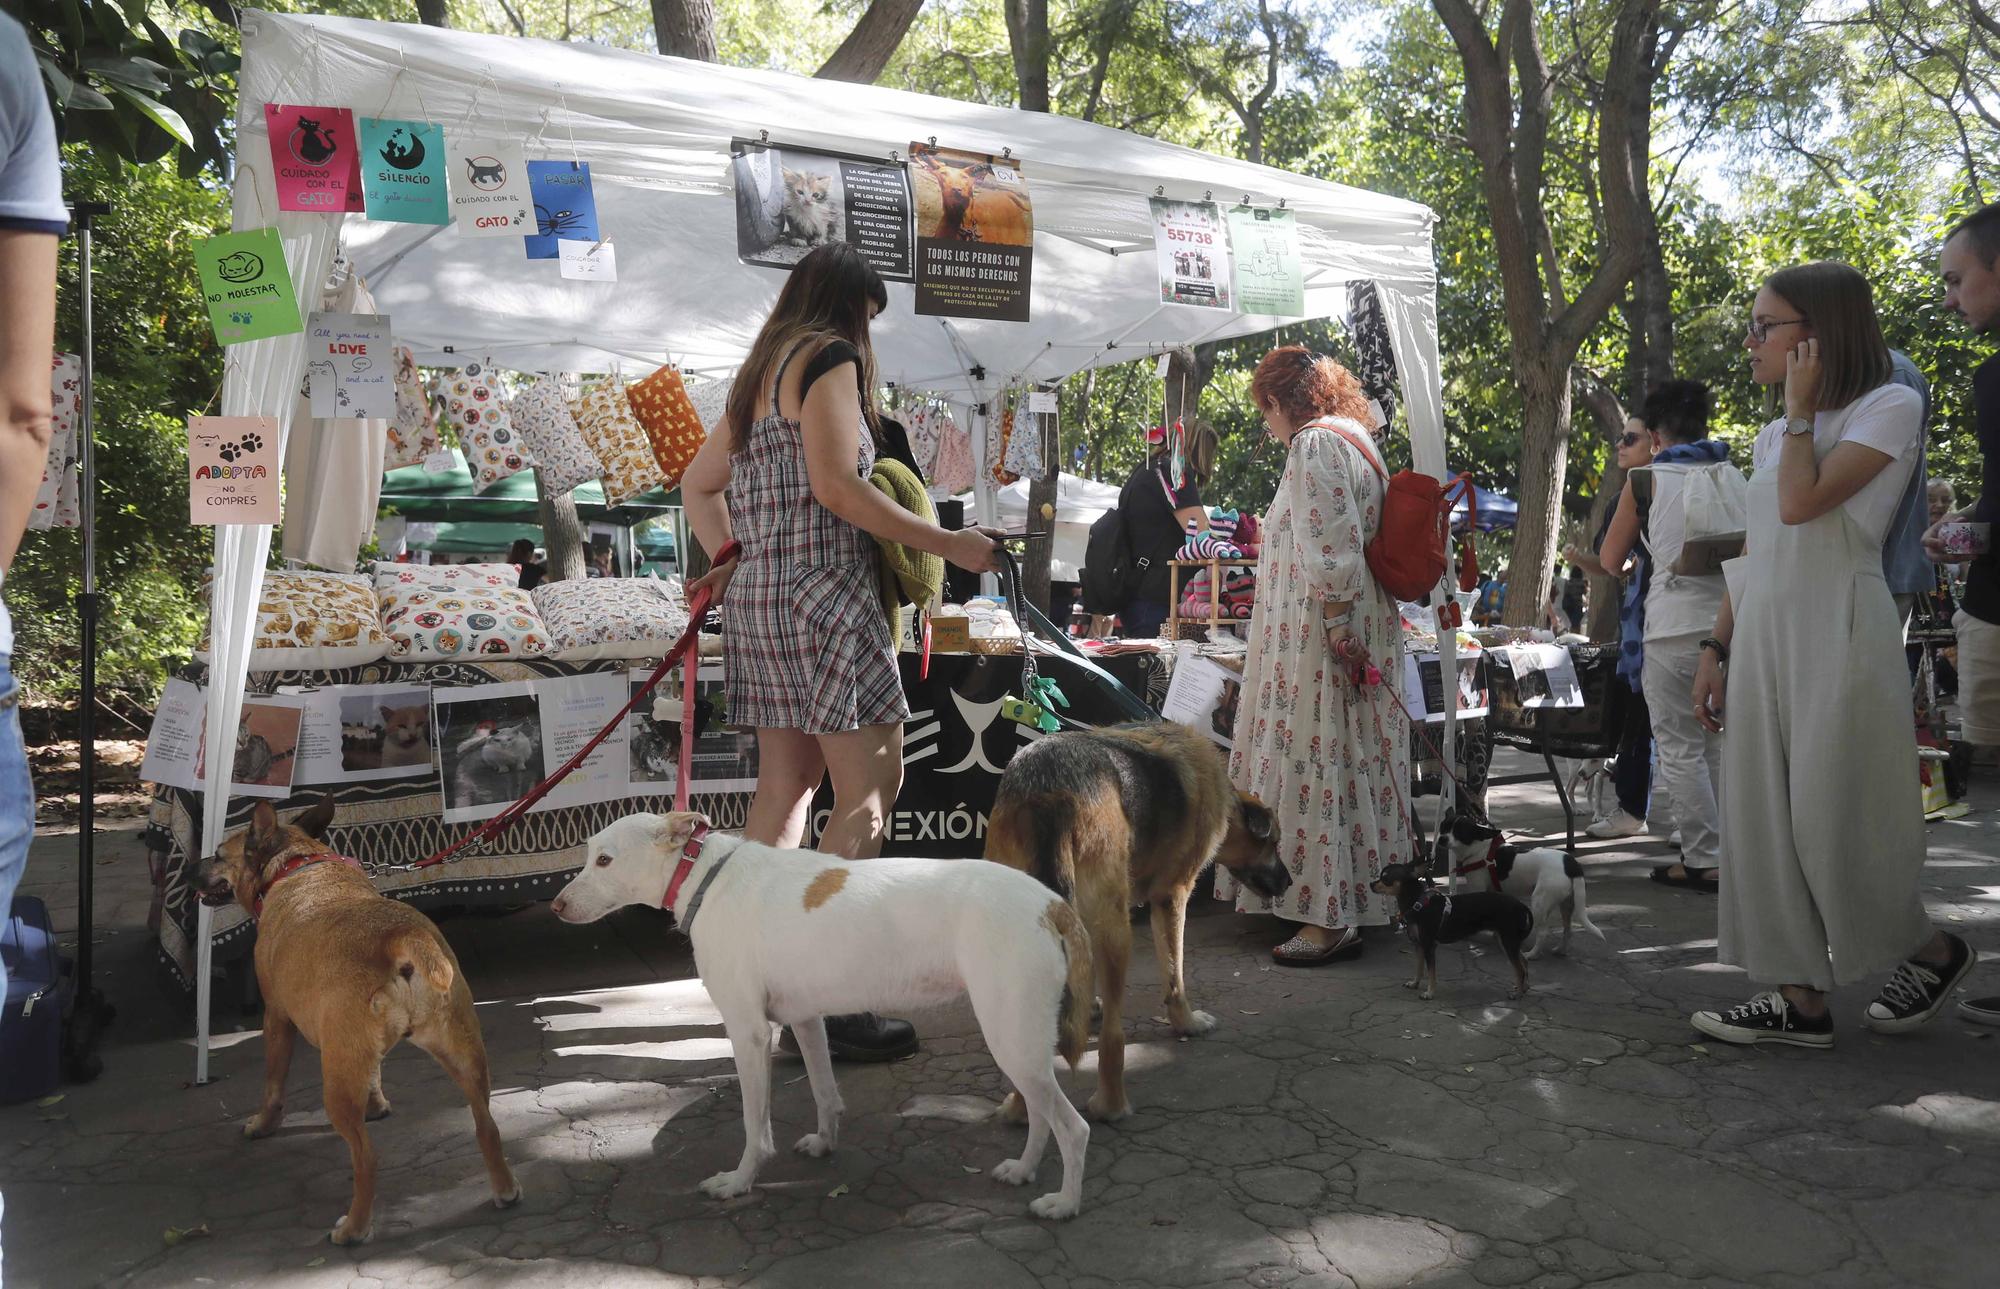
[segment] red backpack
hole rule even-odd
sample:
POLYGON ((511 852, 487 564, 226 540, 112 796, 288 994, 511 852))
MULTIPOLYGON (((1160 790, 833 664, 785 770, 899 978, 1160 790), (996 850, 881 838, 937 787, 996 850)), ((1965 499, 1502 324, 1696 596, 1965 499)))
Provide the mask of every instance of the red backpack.
POLYGON ((1367 541, 1364 552, 1371 573, 1398 601, 1425 602, 1449 569, 1449 528, 1453 489, 1462 487, 1469 505, 1472 497, 1470 480, 1464 475, 1444 482, 1409 469, 1390 477, 1377 456, 1375 445, 1339 426, 1320 423, 1352 444, 1386 482, 1381 521, 1376 535, 1367 541))

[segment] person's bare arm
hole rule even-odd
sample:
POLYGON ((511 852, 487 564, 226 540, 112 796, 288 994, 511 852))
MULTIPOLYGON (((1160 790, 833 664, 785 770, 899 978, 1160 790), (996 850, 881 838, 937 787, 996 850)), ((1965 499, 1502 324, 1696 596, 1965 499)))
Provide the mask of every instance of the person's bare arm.
POLYGON ((52 400, 50 377, 56 309, 57 237, 52 234, 0 229, 0 574, 11 567, 41 482, 51 431, 52 400))
POLYGON ((1598 549, 1597 558, 1603 568, 1623 570, 1637 544, 1640 528, 1638 508, 1629 479, 1622 488, 1612 520, 1598 549))
POLYGON ((873 536, 941 556, 969 572, 997 571, 997 533, 975 528, 948 530, 917 518, 856 472, 860 428, 856 410, 860 398, 856 364, 846 363, 819 378, 805 394, 800 419, 808 477, 815 500, 841 518, 873 536))

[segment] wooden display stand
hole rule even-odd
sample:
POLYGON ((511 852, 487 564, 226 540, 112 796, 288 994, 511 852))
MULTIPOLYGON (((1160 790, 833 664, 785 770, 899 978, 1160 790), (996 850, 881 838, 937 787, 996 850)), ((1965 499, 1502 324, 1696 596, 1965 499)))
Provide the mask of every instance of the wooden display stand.
POLYGON ((1165 638, 1173 640, 1201 640, 1207 638, 1207 633, 1218 626, 1243 624, 1249 620, 1225 615, 1220 600, 1223 584, 1222 569, 1230 567, 1256 567, 1258 560, 1241 558, 1235 559, 1212 558, 1204 560, 1173 559, 1170 563, 1170 588, 1169 615, 1165 630, 1165 638), (1209 612, 1206 618, 1185 618, 1180 614, 1181 597, 1179 588, 1183 569, 1208 569, 1210 578, 1209 612))

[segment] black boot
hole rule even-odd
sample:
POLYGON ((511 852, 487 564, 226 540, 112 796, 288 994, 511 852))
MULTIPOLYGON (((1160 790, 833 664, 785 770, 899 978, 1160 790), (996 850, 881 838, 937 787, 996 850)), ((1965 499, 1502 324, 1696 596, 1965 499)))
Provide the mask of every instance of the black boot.
MULTIPOLYGON (((908 1021, 880 1017, 872 1012, 824 1017, 830 1056, 836 1062, 872 1063, 899 1060, 914 1055, 918 1050, 918 1040, 913 1026, 908 1021)), ((781 1048, 796 1055, 799 1049, 791 1029, 788 1025, 781 1034, 781 1048)))

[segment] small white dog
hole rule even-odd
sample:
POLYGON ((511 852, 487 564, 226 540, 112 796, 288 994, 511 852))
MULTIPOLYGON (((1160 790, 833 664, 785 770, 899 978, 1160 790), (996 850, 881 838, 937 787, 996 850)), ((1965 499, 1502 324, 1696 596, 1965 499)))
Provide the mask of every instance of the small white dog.
POLYGON ((567 923, 590 923, 630 903, 669 908, 692 939, 699 975, 725 1022, 741 1084, 746 1142, 739 1166, 702 1182, 702 1191, 718 1199, 747 1194, 760 1167, 775 1154, 769 1113, 771 1024, 790 1024, 805 1062, 817 1110, 817 1130, 796 1142, 798 1152, 818 1158, 834 1149, 841 1110, 822 1017, 933 1006, 968 995, 991 1052, 1028 1107, 1028 1140, 1023 1154, 992 1169, 994 1179, 1015 1186, 1032 1181, 1052 1130, 1063 1162, 1062 1188, 1031 1202, 1032 1213, 1051 1220, 1073 1217, 1079 1210, 1089 1129, 1056 1080, 1052 1052, 1058 1049, 1074 1069, 1087 1041, 1092 994, 1090 941, 1070 904, 1027 875, 988 861, 887 858, 851 862, 812 852, 776 849, 714 832, 698 813, 628 815, 590 839, 584 868, 553 901, 553 911, 567 923))
MULTIPOLYGON (((1549 847, 1524 851, 1502 843, 1501 829, 1465 810, 1447 815, 1441 826, 1447 840, 1451 872, 1476 882, 1488 881, 1493 889, 1514 893, 1524 886, 1528 888, 1527 902, 1535 918, 1532 942, 1523 955, 1527 959, 1538 959, 1561 914, 1561 940, 1552 950, 1561 957, 1569 953, 1572 916, 1585 929, 1604 939, 1603 933, 1588 917, 1585 878, 1581 866, 1566 852, 1549 847)), ((1433 878, 1442 879, 1446 874, 1433 871, 1433 878)))

